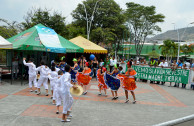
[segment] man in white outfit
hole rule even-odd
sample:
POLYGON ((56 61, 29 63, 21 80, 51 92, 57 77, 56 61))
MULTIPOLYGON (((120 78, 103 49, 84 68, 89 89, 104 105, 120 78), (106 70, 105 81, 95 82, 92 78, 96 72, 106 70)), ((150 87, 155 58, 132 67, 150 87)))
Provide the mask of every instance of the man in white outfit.
POLYGON ((69 73, 71 69, 72 68, 68 65, 66 65, 65 68, 66 73, 57 80, 57 82, 61 83, 61 89, 58 91, 60 96, 62 97, 63 103, 63 113, 62 120, 60 121, 65 122, 70 122, 70 120, 66 118, 68 117, 72 117, 73 116, 69 115, 71 107, 73 103, 73 98, 70 93, 70 89, 71 87, 76 88, 77 88, 76 86, 71 84, 71 74, 69 73))
POLYGON ((28 71, 29 77, 29 87, 31 92, 33 92, 32 85, 33 82, 35 89, 35 93, 37 93, 37 88, 36 73, 36 67, 34 63, 33 64, 33 60, 34 59, 30 58, 27 64, 25 60, 27 59, 25 58, 23 58, 23 63, 26 67, 27 65, 29 69, 28 71))
POLYGON ((48 75, 50 72, 51 71, 48 66, 44 65, 44 62, 41 62, 41 66, 40 66, 35 70, 40 72, 40 77, 38 81, 38 86, 37 84, 38 91, 37 95, 40 95, 41 94, 40 89, 41 85, 43 84, 44 87, 46 91, 46 96, 50 95, 48 93, 48 75))
MULTIPOLYGON (((158 66, 164 68, 168 67, 168 64, 165 60, 164 58, 162 61, 158 66)), ((166 83, 162 81, 161 84, 164 85, 166 83)))

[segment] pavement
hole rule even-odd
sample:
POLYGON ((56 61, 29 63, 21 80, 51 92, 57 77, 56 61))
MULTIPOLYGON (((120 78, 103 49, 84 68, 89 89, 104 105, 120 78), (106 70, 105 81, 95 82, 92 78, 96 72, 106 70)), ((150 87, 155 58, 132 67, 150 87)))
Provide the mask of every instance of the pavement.
MULTIPOLYGON (((88 93, 86 96, 74 97, 74 103, 72 109, 72 113, 73 117, 70 123, 64 123, 60 122, 61 114, 57 115, 55 114, 56 108, 52 103, 50 96, 45 96, 45 92, 42 86, 42 93, 39 97, 33 92, 29 92, 27 81, 23 81, 25 85, 21 85, 19 81, 14 81, 12 85, 7 81, 0 85, 0 126, 120 126, 124 125, 133 126, 152 126, 152 125, 172 120, 193 114, 194 114, 194 91, 189 89, 189 84, 188 89, 184 89, 172 87, 168 87, 169 83, 167 83, 164 85, 159 85, 140 82, 137 82, 137 87, 138 87, 135 91, 137 102, 136 104, 132 104, 132 95, 129 96, 131 102, 125 103, 125 99, 124 92, 121 87, 118 93, 119 95, 119 100, 111 100, 111 93, 108 89, 108 97, 103 96, 98 96, 98 82, 93 79, 88 87, 88 93)), ((62 112, 62 107, 60 109, 62 112)))

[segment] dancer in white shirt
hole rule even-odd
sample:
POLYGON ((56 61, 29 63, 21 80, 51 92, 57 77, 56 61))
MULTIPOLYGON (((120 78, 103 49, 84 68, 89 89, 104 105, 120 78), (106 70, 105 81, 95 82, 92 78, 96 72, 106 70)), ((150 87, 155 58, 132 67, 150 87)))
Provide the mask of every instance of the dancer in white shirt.
POLYGON ((30 58, 27 64, 25 60, 27 59, 25 58, 23 58, 23 63, 26 67, 27 65, 29 69, 28 71, 29 77, 29 87, 31 92, 33 92, 32 85, 33 82, 35 89, 35 93, 37 93, 37 83, 36 78, 37 80, 36 75, 36 67, 34 63, 33 64, 33 60, 34 59, 30 58))
POLYGON ((60 96, 61 98, 62 96, 63 102, 63 113, 62 120, 60 121, 65 122, 70 122, 69 118, 68 120, 67 117, 71 117, 73 116, 69 115, 71 107, 73 103, 73 98, 70 93, 70 89, 71 87, 76 88, 77 88, 76 86, 71 84, 71 74, 69 73, 71 69, 72 68, 68 65, 66 65, 65 68, 66 73, 57 80, 57 82, 61 83, 61 87, 59 91, 58 89, 58 92, 60 96))
POLYGON ((51 71, 48 66, 43 63, 45 62, 41 62, 41 66, 40 66, 35 70, 40 72, 40 77, 38 81, 38 86, 37 84, 38 91, 37 95, 40 95, 41 94, 40 89, 41 85, 43 84, 44 87, 46 91, 46 96, 50 95, 48 93, 48 75, 50 72, 51 71))

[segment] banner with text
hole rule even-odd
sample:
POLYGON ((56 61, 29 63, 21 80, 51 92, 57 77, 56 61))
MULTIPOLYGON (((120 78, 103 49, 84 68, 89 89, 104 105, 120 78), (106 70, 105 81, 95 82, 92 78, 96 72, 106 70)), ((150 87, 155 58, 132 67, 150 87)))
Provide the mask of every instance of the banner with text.
POLYGON ((137 73, 136 77, 140 79, 143 79, 155 81, 174 82, 188 84, 189 74, 189 70, 181 69, 171 70, 173 69, 167 68, 156 68, 152 67, 136 66, 132 66, 132 67, 137 73))

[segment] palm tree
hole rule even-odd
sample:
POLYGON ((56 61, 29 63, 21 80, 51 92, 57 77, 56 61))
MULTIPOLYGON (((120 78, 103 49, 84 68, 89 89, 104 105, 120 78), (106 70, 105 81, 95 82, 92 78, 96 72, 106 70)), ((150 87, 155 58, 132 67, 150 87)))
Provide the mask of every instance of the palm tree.
POLYGON ((170 40, 165 40, 164 42, 163 40, 163 45, 161 45, 160 44, 159 49, 161 49, 161 51, 162 55, 166 57, 166 59, 168 62, 171 61, 172 58, 177 56, 178 50, 177 52, 178 48, 178 44, 177 44, 170 40))

